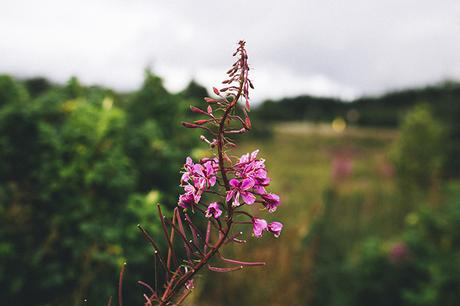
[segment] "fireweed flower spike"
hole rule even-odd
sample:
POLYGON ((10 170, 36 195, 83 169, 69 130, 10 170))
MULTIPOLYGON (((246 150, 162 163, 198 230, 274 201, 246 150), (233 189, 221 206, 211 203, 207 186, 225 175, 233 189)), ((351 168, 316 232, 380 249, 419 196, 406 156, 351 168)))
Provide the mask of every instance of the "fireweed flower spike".
POLYGON ((230 138, 236 134, 243 134, 251 130, 251 121, 249 117, 250 105, 250 91, 254 86, 248 77, 249 73, 248 57, 244 41, 240 41, 234 54, 236 60, 227 73, 223 88, 213 87, 213 97, 204 97, 205 107, 191 107, 192 112, 204 117, 193 122, 182 122, 183 127, 204 130, 199 138, 213 150, 213 155, 195 162, 191 157, 186 157, 180 180, 182 191, 178 199, 178 206, 174 209, 170 218, 164 216, 160 206, 158 206, 158 213, 165 240, 166 250, 160 249, 150 234, 139 224, 139 228, 147 241, 151 244, 155 258, 155 286, 151 286, 142 281, 137 282, 145 288, 145 305, 179 305, 185 300, 193 288, 195 274, 203 268, 218 272, 229 272, 244 268, 264 265, 264 262, 248 262, 224 257, 223 246, 232 243, 243 243, 247 240, 240 239, 245 233, 252 232, 255 237, 261 237, 264 232, 271 232, 276 238, 280 235, 283 225, 279 222, 269 222, 246 211, 248 205, 260 206, 272 214, 280 204, 280 196, 266 192, 270 182, 264 159, 258 157, 259 149, 235 159, 227 152, 237 144, 230 138), (211 266, 209 262, 212 257, 217 257, 222 261, 220 266, 211 266), (199 219, 207 220, 207 228, 201 228, 199 219), (179 246, 184 247, 183 251, 175 250, 179 246), (178 258, 178 254, 184 254, 184 258, 178 258), (156 284, 162 280, 164 284, 156 284))

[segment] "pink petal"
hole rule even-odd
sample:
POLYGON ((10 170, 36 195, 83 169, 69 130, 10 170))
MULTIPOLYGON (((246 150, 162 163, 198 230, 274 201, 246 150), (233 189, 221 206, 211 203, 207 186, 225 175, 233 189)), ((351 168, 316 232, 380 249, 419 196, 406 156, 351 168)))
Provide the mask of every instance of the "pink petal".
POLYGON ((234 200, 232 206, 236 207, 241 205, 239 201, 240 194, 237 190, 234 197, 234 200))
POLYGON ((215 176, 214 176, 210 178, 209 181, 210 186, 214 186, 216 184, 216 180, 217 180, 215 176))
POLYGON ((253 232, 256 237, 261 237, 264 230, 266 230, 268 225, 267 226, 267 221, 263 219, 259 219, 255 218, 253 220, 253 232))
POLYGON ((234 190, 231 190, 227 192, 226 201, 228 202, 232 199, 234 194, 234 190))
POLYGON ((238 188, 240 184, 238 180, 236 179, 231 179, 229 182, 230 185, 235 188, 238 188))
POLYGON ((268 225, 268 230, 272 233, 273 233, 275 237, 279 237, 283 227, 283 224, 279 222, 273 222, 268 225))
POLYGON ((245 203, 250 205, 254 203, 256 199, 255 195, 249 192, 241 192, 241 197, 242 195, 243 200, 245 203))
POLYGON ((193 172, 201 176, 204 176, 203 170, 204 170, 203 166, 198 164, 195 164, 193 167, 193 172))
POLYGON ((243 190, 247 190, 253 187, 255 183, 253 179, 249 178, 242 180, 241 187, 239 187, 243 190))
POLYGON ((264 187, 259 185, 255 186, 254 187, 254 188, 256 192, 257 193, 261 195, 266 194, 266 191, 264 187))
POLYGON ((187 182, 190 178, 189 174, 190 173, 187 172, 183 173, 183 174, 181 178, 181 182, 187 182))

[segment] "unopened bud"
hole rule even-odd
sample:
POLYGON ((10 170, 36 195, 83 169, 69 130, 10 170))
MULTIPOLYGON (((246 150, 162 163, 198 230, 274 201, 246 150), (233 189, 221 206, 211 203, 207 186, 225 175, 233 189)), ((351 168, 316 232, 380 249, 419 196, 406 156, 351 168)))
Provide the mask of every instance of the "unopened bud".
POLYGON ((249 117, 247 116, 245 119, 246 128, 248 129, 248 130, 252 128, 251 122, 249 117))
POLYGON ((250 110, 250 107, 249 100, 250 99, 246 98, 246 109, 249 113, 250 110))
POLYGON ((198 125, 202 125, 208 122, 210 120, 203 119, 199 119, 201 120, 197 120, 193 122, 198 125))
POLYGON ((182 125, 187 128, 199 128, 199 125, 187 122, 182 122, 182 125))
POLYGON ((194 106, 190 106, 191 111, 195 113, 202 114, 208 115, 207 114, 207 113, 199 108, 198 108, 194 106))
POLYGON ((216 95, 220 95, 219 90, 215 87, 213 87, 213 91, 216 95))
POLYGON ((215 103, 218 101, 214 99, 209 97, 206 97, 204 98, 205 102, 210 103, 215 103))

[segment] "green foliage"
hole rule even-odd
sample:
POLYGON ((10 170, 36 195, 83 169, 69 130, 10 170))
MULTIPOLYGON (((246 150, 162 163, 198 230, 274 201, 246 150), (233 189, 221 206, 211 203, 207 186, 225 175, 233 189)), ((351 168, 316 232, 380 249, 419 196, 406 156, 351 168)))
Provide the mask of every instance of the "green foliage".
POLYGON ((444 129, 440 123, 433 118, 427 105, 419 105, 407 114, 402 124, 399 138, 396 142, 391 153, 391 158, 395 167, 398 180, 401 188, 404 193, 427 191, 434 185, 439 178, 443 163, 445 158, 444 137, 444 129))
MULTIPOLYGON (((122 263, 128 261, 127 284, 134 284, 140 279, 150 281, 153 274, 152 251, 137 229, 137 224, 143 224, 154 236, 160 234, 155 204, 159 201, 170 206, 175 200, 179 169, 184 157, 193 149, 195 142, 188 140, 189 131, 177 128, 186 109, 179 106, 182 101, 167 92, 158 78, 149 72, 142 88, 125 99, 104 88, 83 86, 73 77, 66 86, 41 86, 47 82, 28 83, 28 88, 36 88, 30 99, 25 87, 10 77, 0 76, 0 202, 0 301, 9 305, 79 305, 85 297, 94 305, 105 304, 109 296, 115 293, 118 272, 122 263)), ((129 305, 142 301, 140 289, 127 286, 126 301, 129 305)))
POLYGON ((384 241, 370 239, 362 249, 359 260, 350 267, 350 278, 354 279, 357 291, 351 303, 353 305, 397 305, 418 306, 441 305, 452 306, 460 304, 460 297, 456 289, 460 286, 460 260, 458 255, 460 251, 460 194, 457 182, 456 190, 446 192, 447 198, 441 209, 436 210, 424 208, 418 210, 410 215, 406 228, 401 235, 403 243, 408 247, 408 256, 399 262, 392 262, 387 245, 384 241))
POLYGON ((194 100, 195 104, 197 101, 202 101, 204 97, 206 97, 209 95, 206 88, 197 83, 195 80, 191 80, 190 82, 185 89, 181 92, 181 96, 186 99, 194 100))

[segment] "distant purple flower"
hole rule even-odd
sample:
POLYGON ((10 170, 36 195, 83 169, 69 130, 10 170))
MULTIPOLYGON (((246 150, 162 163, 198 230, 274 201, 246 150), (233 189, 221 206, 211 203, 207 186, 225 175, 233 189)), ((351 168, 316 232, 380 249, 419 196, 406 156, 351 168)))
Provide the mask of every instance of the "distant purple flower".
POLYGON ((219 218, 222 213, 222 209, 221 211, 219 204, 216 202, 210 203, 206 211, 205 216, 207 218, 214 217, 215 219, 219 218))
POLYGON ((256 238, 257 236, 258 238, 262 236, 264 230, 267 230, 268 225, 266 220, 262 219, 254 218, 252 219, 253 227, 253 232, 256 238))
POLYGON ((254 185, 254 180, 250 179, 244 179, 240 181, 236 179, 231 179, 229 183, 231 187, 231 190, 227 192, 226 201, 228 202, 233 199, 232 206, 236 207, 241 205, 240 200, 240 195, 243 200, 245 204, 249 204, 249 205, 254 203, 256 198, 254 194, 249 191, 254 185))
POLYGON ((349 177, 352 172, 353 168, 353 161, 350 157, 343 155, 336 155, 332 161, 332 170, 331 168, 332 176, 332 180, 337 183, 342 181, 349 177))
POLYGON ((262 197, 264 201, 264 205, 268 210, 268 211, 272 213, 272 212, 276 211, 277 208, 280 204, 280 198, 278 195, 269 193, 271 194, 266 194, 262 195, 262 197))
POLYGON ((190 208, 195 204, 199 202, 201 198, 201 193, 192 186, 187 184, 184 188, 185 193, 179 196, 179 198, 178 205, 183 208, 190 208))
POLYGON ((410 251, 407 245, 403 242, 399 242, 392 246, 390 250, 388 255, 391 262, 395 263, 399 263, 404 261, 408 259, 410 254, 410 251))
POLYGON ((273 222, 269 224, 268 225, 268 231, 269 231, 274 234, 275 237, 279 237, 283 227, 283 224, 279 222, 273 222))

